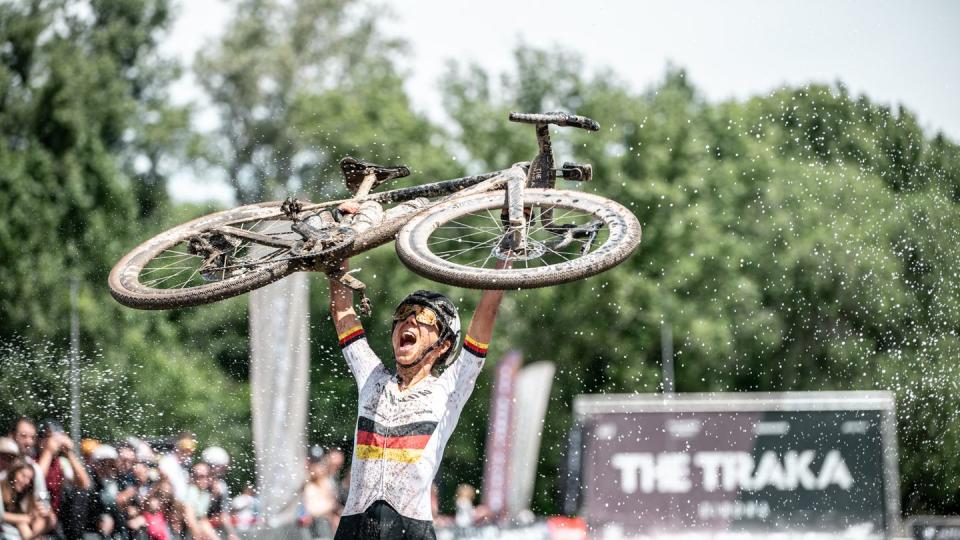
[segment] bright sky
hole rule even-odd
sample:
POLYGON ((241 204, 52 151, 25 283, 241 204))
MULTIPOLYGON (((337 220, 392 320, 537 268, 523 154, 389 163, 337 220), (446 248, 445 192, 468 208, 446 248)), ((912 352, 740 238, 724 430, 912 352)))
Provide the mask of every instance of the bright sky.
MULTIPOLYGON (((519 42, 542 47, 560 46, 581 54, 589 65, 612 68, 618 76, 641 91, 661 79, 668 61, 685 68, 693 83, 710 101, 765 93, 779 86, 843 80, 853 93, 866 93, 873 101, 905 105, 917 114, 929 134, 941 130, 960 142, 960 2, 940 1, 910 2, 832 0, 782 1, 674 1, 670 2, 545 0, 486 0, 480 1, 394 0, 383 2, 393 14, 387 18, 387 31, 409 41, 411 54, 407 57, 408 88, 416 107, 436 117, 442 116, 437 83, 449 58, 476 62, 495 72, 511 68, 513 50, 519 42)), ((222 0, 181 1, 179 17, 167 50, 188 62, 203 44, 216 37, 229 17, 230 9, 222 0)), ((172 187, 177 198, 195 199, 218 196, 219 190, 202 188, 181 177, 172 187)), ((176 87, 177 99, 196 99, 197 91, 188 79, 176 87)))

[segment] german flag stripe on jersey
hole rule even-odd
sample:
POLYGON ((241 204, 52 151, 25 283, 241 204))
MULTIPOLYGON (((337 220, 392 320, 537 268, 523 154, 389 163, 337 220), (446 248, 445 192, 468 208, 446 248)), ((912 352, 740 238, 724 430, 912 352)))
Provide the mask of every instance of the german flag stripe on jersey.
POLYGON ((417 462, 436 428, 437 422, 417 422, 399 426, 383 426, 364 416, 359 416, 356 439, 356 450, 358 459, 381 459, 409 463, 417 462))
POLYGON ((364 337, 364 331, 361 325, 357 325, 338 335, 339 345, 343 348, 364 337))
POLYGON ((490 344, 480 342, 467 335, 464 341, 464 348, 468 350, 472 354, 483 359, 487 354, 488 346, 490 344))
POLYGON ((431 436, 432 435, 416 435, 401 437, 389 437, 368 432, 358 430, 356 443, 362 445, 378 446, 388 448, 409 448, 421 449, 425 447, 431 436))
POLYGON ((375 446, 357 445, 356 450, 357 459, 364 460, 384 460, 407 463, 414 463, 418 461, 422 454, 422 450, 415 450, 386 448, 375 446))

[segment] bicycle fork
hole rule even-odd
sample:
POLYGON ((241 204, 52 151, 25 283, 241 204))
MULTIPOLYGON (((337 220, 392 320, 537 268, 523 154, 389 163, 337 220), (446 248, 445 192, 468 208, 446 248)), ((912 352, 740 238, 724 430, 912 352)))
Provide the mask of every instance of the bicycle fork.
POLYGON ((523 194, 526 177, 521 168, 515 167, 510 170, 505 191, 505 198, 504 205, 507 212, 507 217, 504 236, 500 246, 500 252, 514 252, 523 253, 526 249, 526 228, 527 216, 525 215, 523 194))

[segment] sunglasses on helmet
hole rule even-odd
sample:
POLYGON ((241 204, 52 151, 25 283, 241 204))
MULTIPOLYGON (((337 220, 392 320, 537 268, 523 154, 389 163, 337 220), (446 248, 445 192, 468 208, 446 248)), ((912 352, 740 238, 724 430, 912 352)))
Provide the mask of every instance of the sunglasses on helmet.
POLYGON ((437 314, 431 309, 427 307, 415 304, 406 304, 397 309, 393 318, 395 322, 399 322, 408 318, 409 316, 414 315, 417 322, 427 325, 431 325, 439 327, 437 314))

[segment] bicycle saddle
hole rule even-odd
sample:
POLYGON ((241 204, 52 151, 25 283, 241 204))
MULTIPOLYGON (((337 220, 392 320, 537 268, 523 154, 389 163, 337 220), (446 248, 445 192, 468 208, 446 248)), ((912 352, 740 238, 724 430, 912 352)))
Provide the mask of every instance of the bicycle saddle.
POLYGON ((376 174, 376 179, 370 190, 387 181, 408 176, 411 173, 408 167, 402 165, 393 167, 383 166, 363 161, 350 156, 346 156, 340 160, 339 164, 348 190, 352 193, 357 192, 365 176, 372 172, 376 174))

